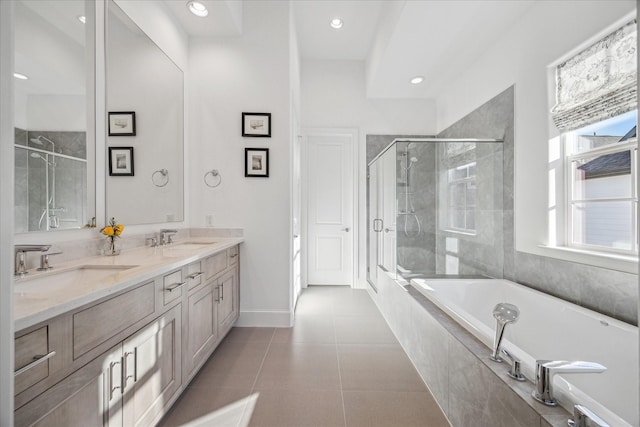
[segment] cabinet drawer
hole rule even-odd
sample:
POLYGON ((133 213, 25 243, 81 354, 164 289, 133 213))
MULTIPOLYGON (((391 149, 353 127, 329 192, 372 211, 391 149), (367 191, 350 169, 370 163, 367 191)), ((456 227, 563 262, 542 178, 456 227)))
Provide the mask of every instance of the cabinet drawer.
POLYGON ((188 284, 188 290, 191 290, 203 283, 203 271, 201 267, 202 262, 196 262, 187 266, 187 277, 186 277, 188 284))
POLYGON ((48 325, 43 327, 15 339, 15 370, 17 374, 15 377, 15 393, 17 394, 49 376, 49 357, 54 357, 49 354, 49 342, 48 325), (31 366, 20 373, 17 373, 22 369, 31 366))
POLYGON ((163 277, 163 292, 164 304, 166 305, 175 300, 181 297, 182 293, 182 287, 186 282, 182 280, 182 270, 178 270, 163 277))
POLYGON ((115 335, 151 314, 155 312, 155 285, 153 281, 139 287, 76 313, 73 316, 73 351, 74 359, 86 353, 115 335))
POLYGON ((204 260, 205 266, 206 278, 207 280, 211 278, 221 272, 227 268, 227 255, 226 250, 209 257, 204 260))
POLYGON ((239 246, 235 246, 230 248, 227 251, 228 261, 228 265, 230 266, 234 265, 238 262, 239 254, 239 246))

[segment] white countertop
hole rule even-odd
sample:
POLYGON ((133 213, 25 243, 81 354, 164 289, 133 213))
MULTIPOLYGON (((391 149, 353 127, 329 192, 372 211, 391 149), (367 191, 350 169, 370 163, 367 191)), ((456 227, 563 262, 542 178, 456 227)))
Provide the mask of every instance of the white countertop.
POLYGON ((54 266, 52 270, 41 272, 34 269, 29 271, 28 276, 14 279, 14 312, 15 330, 19 331, 69 311, 146 281, 202 258, 216 253, 243 242, 243 237, 199 237, 161 247, 142 247, 122 251, 118 256, 98 256, 79 259, 54 266), (63 282, 55 280, 57 275, 67 274, 75 270, 79 273, 77 283, 73 279, 63 282), (105 273, 99 279, 87 280, 92 271, 105 273), (109 267, 113 267, 113 271, 103 271, 109 267), (82 272, 89 274, 82 276, 82 272))

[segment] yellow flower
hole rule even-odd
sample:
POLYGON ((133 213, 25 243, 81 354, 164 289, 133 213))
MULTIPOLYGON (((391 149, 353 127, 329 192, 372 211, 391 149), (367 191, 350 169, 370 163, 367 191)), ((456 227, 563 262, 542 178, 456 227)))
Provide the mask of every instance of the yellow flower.
POLYGON ((124 225, 120 224, 117 224, 114 229, 115 234, 116 236, 120 236, 124 229, 124 225))
POLYGON ((102 233, 107 236, 113 236, 115 233, 114 228, 111 226, 107 226, 102 229, 101 230, 102 233))

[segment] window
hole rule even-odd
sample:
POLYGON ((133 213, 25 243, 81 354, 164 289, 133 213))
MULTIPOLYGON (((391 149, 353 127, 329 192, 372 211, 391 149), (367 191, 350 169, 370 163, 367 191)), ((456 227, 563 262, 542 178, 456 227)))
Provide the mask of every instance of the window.
POLYGON ((475 233, 476 229, 475 220, 476 198, 476 161, 466 164, 448 169, 447 173, 448 191, 448 227, 453 230, 475 233))
POLYGON ((565 186, 558 201, 564 206, 564 218, 559 237, 561 246, 600 252, 611 252, 638 256, 637 221, 637 119, 637 25, 634 19, 555 67, 555 80, 556 104, 551 111, 553 120, 559 131, 564 160, 562 164, 565 186))
POLYGON ((568 246, 586 249, 634 254, 638 254, 638 247, 636 227, 637 221, 637 155, 636 112, 634 111, 580 129, 563 134, 566 152, 567 190, 567 238, 568 246))

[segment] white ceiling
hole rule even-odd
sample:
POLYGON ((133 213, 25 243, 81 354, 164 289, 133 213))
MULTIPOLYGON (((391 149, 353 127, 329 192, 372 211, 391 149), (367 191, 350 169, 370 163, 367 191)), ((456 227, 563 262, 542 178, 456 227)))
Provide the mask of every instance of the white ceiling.
MULTIPOLYGON (((525 13, 536 0, 293 0, 293 10, 301 58, 319 60, 359 60, 367 62, 367 96, 374 98, 434 98, 438 93, 438 89, 456 77, 476 60, 485 48, 506 32, 516 18, 525 13), (328 23, 335 17, 343 18, 344 26, 339 30, 332 29, 328 23), (418 75, 425 76, 425 82, 419 85, 410 85, 409 79, 418 75)), ((164 0, 189 34, 195 36, 224 36, 241 34, 242 0, 202 0, 210 9, 209 17, 202 19, 191 15, 185 6, 187 0, 164 0)))

